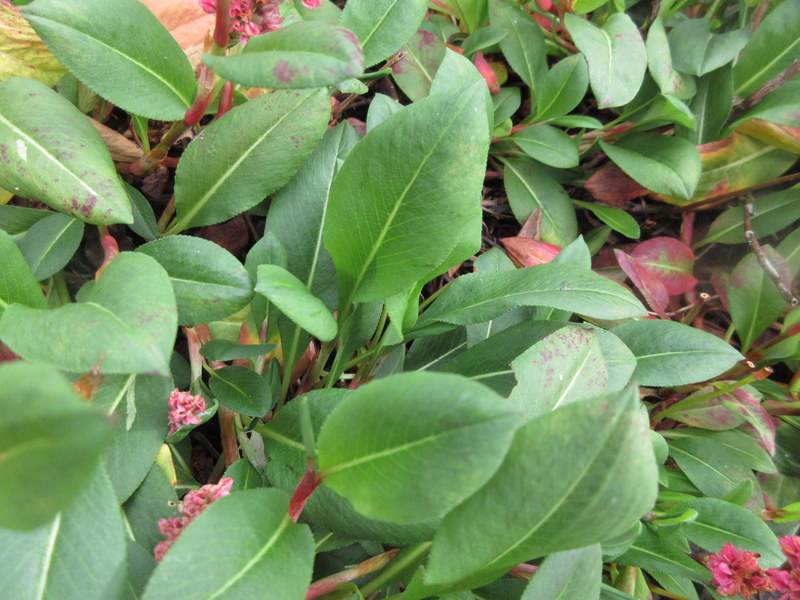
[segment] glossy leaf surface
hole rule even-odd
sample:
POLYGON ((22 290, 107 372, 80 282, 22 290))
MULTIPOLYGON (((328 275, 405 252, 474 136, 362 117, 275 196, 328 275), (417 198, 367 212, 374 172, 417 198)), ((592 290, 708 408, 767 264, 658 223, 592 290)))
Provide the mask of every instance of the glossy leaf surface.
POLYGON ((514 413, 497 394, 481 385, 452 374, 416 373, 398 375, 372 382, 347 396, 329 416, 320 433, 317 447, 321 472, 324 482, 349 500, 358 511, 370 517, 401 522, 413 522, 441 516, 485 483, 499 465, 510 443, 516 420, 514 413), (390 481, 384 477, 388 468, 393 474, 390 481))
POLYGON ((21 196, 44 202, 55 209, 90 223, 105 225, 115 223, 130 223, 133 219, 129 202, 104 143, 92 125, 71 103, 42 84, 31 80, 15 78, 0 84, 0 177, 5 187, 21 196))

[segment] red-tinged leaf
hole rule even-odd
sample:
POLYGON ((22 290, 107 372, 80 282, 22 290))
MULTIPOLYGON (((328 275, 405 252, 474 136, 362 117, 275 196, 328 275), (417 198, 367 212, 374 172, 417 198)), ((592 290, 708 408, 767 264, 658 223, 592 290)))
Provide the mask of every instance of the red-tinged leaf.
POLYGON ((498 94, 500 91, 500 86, 498 82, 497 75, 483 55, 480 51, 477 51, 473 59, 475 66, 480 74, 485 80, 491 94, 498 94))
POLYGON ((648 190, 636 182, 613 163, 609 163, 596 172, 585 181, 584 188, 590 192, 594 198, 615 207, 620 207, 630 200, 647 194, 648 190))
POLYGON ((737 128, 737 132, 744 133, 760 141, 771 145, 785 151, 800 154, 800 129, 781 125, 760 119, 751 119, 737 128))
POLYGON ((517 267, 520 268, 551 262, 561 250, 559 247, 545 242, 524 237, 508 237, 499 240, 505 248, 508 256, 517 267))
POLYGON ((614 252, 620 266, 630 278, 632 282, 641 292, 649 306, 663 318, 667 318, 665 312, 669 299, 669 294, 661 281, 653 271, 634 257, 616 249, 615 248, 614 252))
POLYGON ((745 389, 739 388, 724 396, 724 403, 730 410, 735 411, 743 417, 747 422, 742 428, 752 434, 756 439, 757 443, 771 454, 774 454, 776 447, 775 441, 776 427, 773 419, 761 404, 760 400, 745 389))
POLYGON ((660 280, 669 295, 676 295, 692 290, 698 281, 691 275, 695 259, 693 252, 689 247, 677 240, 665 236, 648 240, 638 245, 631 254, 639 263, 645 265, 648 270, 660 280))
MULTIPOLYGON (((738 411, 734 411, 725 404, 726 400, 731 400, 731 395, 721 395, 709 399, 701 403, 670 415, 672 419, 690 426, 711 430, 727 430, 735 428, 743 424, 746 420, 738 411)), ((705 386, 683 400, 688 402, 694 396, 707 394, 717 389, 712 386, 705 386)))

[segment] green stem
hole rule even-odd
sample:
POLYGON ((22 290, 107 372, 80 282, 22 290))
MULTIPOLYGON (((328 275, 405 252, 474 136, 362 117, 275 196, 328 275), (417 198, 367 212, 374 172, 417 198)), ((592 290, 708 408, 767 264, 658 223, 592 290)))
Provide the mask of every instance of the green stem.
POLYGON ((307 462, 309 466, 313 465, 314 470, 318 469, 315 444, 315 439, 310 410, 307 395, 300 399, 300 422, 301 434, 305 450, 307 462))
POLYGON ((59 304, 56 306, 62 306, 70 303, 71 300, 65 276, 62 270, 53 275, 53 291, 57 297, 59 304))
POLYGON ((420 562, 422 558, 428 551, 433 542, 425 542, 407 547, 402 550, 383 571, 361 588, 361 592, 365 597, 387 585, 394 582, 401 573, 416 563, 420 562))

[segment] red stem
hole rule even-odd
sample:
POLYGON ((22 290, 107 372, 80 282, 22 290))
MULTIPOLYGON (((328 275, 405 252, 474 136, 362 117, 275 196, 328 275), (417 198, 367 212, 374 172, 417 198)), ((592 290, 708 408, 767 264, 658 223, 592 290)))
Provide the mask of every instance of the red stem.
POLYGON ((223 49, 227 47, 230 42, 230 0, 217 0, 216 7, 216 18, 214 34, 214 42, 216 46, 223 49))

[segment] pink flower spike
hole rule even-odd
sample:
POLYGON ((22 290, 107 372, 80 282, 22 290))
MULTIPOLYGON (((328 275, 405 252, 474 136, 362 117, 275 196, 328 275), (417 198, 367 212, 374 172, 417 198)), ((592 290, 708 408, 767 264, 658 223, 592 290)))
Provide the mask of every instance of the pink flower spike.
POLYGON ((169 436, 178 431, 182 426, 190 424, 201 424, 202 420, 199 415, 206 410, 206 404, 204 398, 200 395, 193 395, 189 392, 180 391, 177 388, 170 393, 168 403, 170 410, 168 415, 169 425, 169 436))
POLYGON ((756 559, 761 555, 750 552, 743 551, 739 548, 734 548, 732 544, 727 543, 722 545, 722 550, 709 556, 706 564, 712 574, 712 579, 711 583, 717 587, 717 592, 721 595, 730 597, 739 594, 745 598, 749 598, 759 590, 767 590, 772 588, 770 580, 758 564, 756 559))
POLYGON ((766 573, 773 589, 784 594, 778 600, 800 600, 800 571, 794 567, 792 570, 776 569, 768 569, 766 573))
POLYGON ((785 536, 779 539, 780 544, 783 552, 786 557, 787 561, 793 570, 800 571, 800 536, 795 535, 793 536, 785 536))
POLYGON ((320 5, 321 0, 302 0, 304 7, 310 10, 314 9, 320 5))

